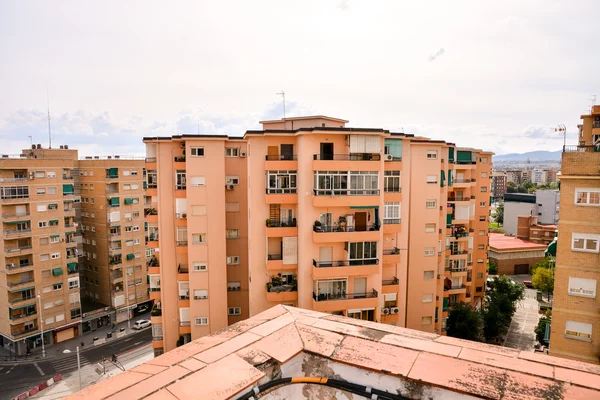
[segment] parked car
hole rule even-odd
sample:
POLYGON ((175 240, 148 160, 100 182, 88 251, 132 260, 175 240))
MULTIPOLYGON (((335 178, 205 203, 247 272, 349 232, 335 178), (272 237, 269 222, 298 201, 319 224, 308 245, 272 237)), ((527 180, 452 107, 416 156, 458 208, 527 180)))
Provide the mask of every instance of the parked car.
POLYGON ((526 280, 524 281, 523 282, 524 286, 526 286, 528 288, 533 288, 533 285, 531 281, 527 280, 526 280))
POLYGON ((151 326, 151 321, 147 320, 139 320, 138 321, 137 320, 132 328, 138 330, 151 326))

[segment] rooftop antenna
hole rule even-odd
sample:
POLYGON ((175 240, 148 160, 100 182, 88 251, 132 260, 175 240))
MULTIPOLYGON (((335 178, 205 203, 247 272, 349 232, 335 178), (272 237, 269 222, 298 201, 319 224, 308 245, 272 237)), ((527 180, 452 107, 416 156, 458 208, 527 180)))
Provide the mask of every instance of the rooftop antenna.
POLYGON ((28 136, 28 137, 30 141, 30 146, 33 145, 32 136, 28 136))
POLYGON ((51 127, 50 120, 51 120, 49 106, 49 98, 48 87, 47 90, 47 101, 48 119, 48 126, 49 144, 49 149, 51 149, 52 139, 51 131, 51 127))
POLYGON ((592 107, 596 105, 596 100, 597 96, 595 95, 591 95, 590 98, 591 103, 590 108, 590 114, 591 112, 592 107))
POLYGON ((275 94, 277 95, 281 95, 283 100, 283 110, 284 120, 286 117, 286 106, 285 97, 285 93, 282 89, 281 92, 275 94))
POLYGON ((562 133, 564 137, 564 142, 563 151, 566 146, 566 139, 567 129, 565 125, 563 124, 558 124, 556 129, 555 127, 555 132, 562 133))

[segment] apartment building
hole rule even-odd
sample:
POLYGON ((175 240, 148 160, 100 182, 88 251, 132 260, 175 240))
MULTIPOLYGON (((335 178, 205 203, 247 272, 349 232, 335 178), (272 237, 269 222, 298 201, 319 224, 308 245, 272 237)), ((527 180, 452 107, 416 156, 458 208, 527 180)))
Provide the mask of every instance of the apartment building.
POLYGON ((557 244, 554 298, 550 342, 550 355, 596 363, 600 363, 600 300, 597 293, 600 276, 600 149, 598 142, 600 138, 600 106, 593 106, 590 114, 581 116, 582 122, 578 145, 564 147, 562 156, 560 209, 561 213, 557 244))
POLYGON ((91 303, 89 308, 100 312, 86 312, 83 319, 83 332, 95 329, 100 325, 124 321, 132 318, 136 310, 149 310, 152 305, 149 295, 149 281, 147 277, 147 267, 151 254, 146 252, 146 241, 144 204, 146 200, 145 192, 146 186, 145 163, 143 158, 88 156, 79 161, 81 197, 81 226, 83 234, 83 251, 85 256, 81 265, 82 294, 86 303, 91 303))
POLYGON ((491 183, 492 197, 495 199, 502 199, 506 191, 507 175, 500 173, 492 173, 491 178, 491 183))
POLYGON ((444 332, 448 306, 460 300, 480 306, 484 295, 490 193, 491 153, 380 129, 349 128, 343 119, 318 116, 263 121, 261 130, 246 132, 243 139, 214 135, 180 135, 167 138, 143 138, 147 149, 148 193, 157 212, 155 230, 160 237, 157 267, 150 270, 151 295, 160 302, 162 317, 154 317, 156 354, 169 350, 184 342, 216 331, 233 322, 257 314, 277 304, 282 304, 434 332, 444 332), (184 274, 177 272, 179 264, 187 268, 184 274))
POLYGON ((78 258, 81 254, 81 239, 75 222, 79 187, 77 163, 77 151, 64 146, 57 149, 44 149, 38 144, 16 156, 2 155, 0 159, 0 203, 3 226, 0 255, 4 269, 0 279, 0 345, 18 354, 23 354, 30 348, 41 346, 43 333, 45 344, 58 343, 78 335, 81 321, 80 284, 78 258))

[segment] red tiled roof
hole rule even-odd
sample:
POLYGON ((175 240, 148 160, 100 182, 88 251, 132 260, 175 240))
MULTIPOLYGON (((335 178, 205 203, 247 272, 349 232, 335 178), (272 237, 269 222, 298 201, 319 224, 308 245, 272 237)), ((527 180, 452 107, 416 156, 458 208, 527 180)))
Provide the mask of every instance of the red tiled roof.
POLYGON ((490 249, 501 251, 506 250, 543 250, 547 248, 547 245, 543 244, 536 243, 518 238, 496 233, 489 233, 489 245, 490 249))
MULTIPOLYGON (((491 399, 591 399, 600 398, 600 366, 557 358, 538 353, 522 351, 397 327, 279 305, 249 319, 233 325, 213 335, 201 338, 158 357, 131 370, 74 394, 68 399, 163 399, 176 400, 199 399, 227 399, 241 395, 256 387, 281 377, 307 376, 342 380, 413 398, 432 398, 436 399, 468 397, 491 399)), ((280 387, 260 398, 341 398, 339 389, 307 383, 296 383, 297 393, 289 385, 280 387)))

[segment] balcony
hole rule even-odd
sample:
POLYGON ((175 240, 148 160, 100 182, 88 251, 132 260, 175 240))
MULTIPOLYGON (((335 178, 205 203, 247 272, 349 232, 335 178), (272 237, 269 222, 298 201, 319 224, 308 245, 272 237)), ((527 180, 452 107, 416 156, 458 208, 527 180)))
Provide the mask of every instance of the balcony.
POLYGON ((385 294, 390 293, 394 293, 398 292, 399 288, 399 279, 396 277, 392 278, 394 279, 382 280, 382 293, 385 294))
POLYGON ((7 237, 24 237, 31 236, 31 229, 30 228, 26 229, 4 230, 4 236, 7 237))
POLYGON ((380 161, 382 156, 378 153, 350 153, 348 154, 313 154, 313 160, 332 161, 380 161))
POLYGON ((297 204, 298 201, 297 188, 266 188, 266 204, 297 204))
POLYGON ((32 246, 30 245, 26 245, 28 246, 24 246, 16 247, 8 248, 8 247, 4 250, 6 254, 14 255, 18 254, 31 253, 32 251, 32 246))
POLYGON ((29 267, 33 267, 33 262, 29 261, 26 262, 17 264, 14 263, 6 264, 6 268, 9 274, 13 271, 17 273, 25 272, 21 270, 21 269, 29 267))
POLYGON ((466 285, 464 284, 460 284, 462 285, 444 286, 444 292, 446 292, 449 294, 455 294, 466 293, 466 285))
POLYGON ((378 153, 352 153, 348 154, 313 154, 313 171, 323 170, 346 171, 350 170, 359 171, 375 171, 381 169, 381 155, 378 153))
POLYGON ((363 276, 378 273, 379 259, 357 259, 333 261, 317 261, 313 259, 313 270, 312 275, 314 279, 328 279, 343 276, 363 276))
POLYGON ((396 219, 384 219, 383 222, 383 229, 384 233, 397 233, 401 231, 401 227, 402 227, 400 218, 396 219))
POLYGON ((273 155, 265 155, 265 170, 269 171, 297 170, 298 163, 297 159, 297 155, 283 154, 277 154, 273 155))
POLYGON ((266 233, 267 237, 292 237, 298 235, 298 230, 296 226, 296 219, 294 218, 290 220, 276 220, 266 219, 266 226, 267 228, 266 233))
POLYGON ((563 147, 563 153, 576 152, 590 152, 595 153, 600 152, 600 146, 588 145, 566 145, 564 146, 563 147))
POLYGON ((187 240, 183 240, 183 241, 178 240, 177 242, 176 240, 176 245, 177 247, 181 247, 188 246, 188 242, 187 240))
POLYGON ((15 338, 29 334, 31 334, 38 331, 37 322, 32 326, 25 327, 24 325, 20 327, 13 327, 11 330, 11 336, 15 338))
POLYGON ((365 206, 375 206, 379 205, 379 201, 380 189, 345 189, 341 190, 321 189, 313 189, 313 193, 314 195, 312 201, 314 207, 342 207, 365 206))
POLYGON ((378 292, 374 288, 371 292, 357 293, 347 293, 343 292, 339 293, 322 293, 318 294, 313 292, 313 310, 323 312, 329 312, 354 308, 373 308, 378 307, 378 292))
POLYGON ((29 277, 25 280, 17 282, 7 282, 8 290, 11 291, 22 289, 27 286, 33 282, 35 282, 35 280, 33 277, 29 277))
POLYGON ((281 302, 285 301, 288 302, 297 301, 298 296, 297 289, 297 281, 295 277, 289 283, 283 282, 281 276, 271 276, 271 282, 267 282, 266 287, 266 295, 267 301, 274 302, 281 302))
POLYGON ((369 224, 362 227, 358 231, 356 225, 350 227, 335 225, 324 225, 320 224, 313 224, 313 242, 318 243, 350 242, 363 241, 380 241, 380 224, 369 224))
POLYGON ((400 249, 396 247, 389 249, 383 249, 383 264, 395 264, 400 263, 400 249))
POLYGON ((2 214, 2 218, 5 220, 18 220, 22 218, 26 218, 30 216, 30 212, 28 211, 24 212, 26 213, 22 213, 10 212, 4 213, 2 214))
POLYGON ((346 292, 338 293, 321 293, 317 295, 317 293, 313 292, 313 300, 317 302, 328 301, 346 300, 365 299, 378 298, 378 292, 373 288, 371 292, 357 293, 344 293, 346 292))

